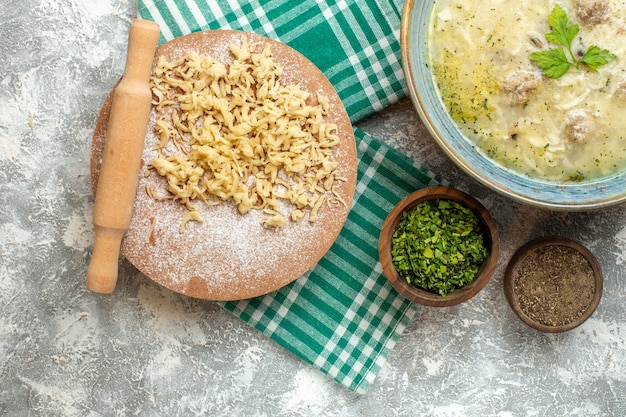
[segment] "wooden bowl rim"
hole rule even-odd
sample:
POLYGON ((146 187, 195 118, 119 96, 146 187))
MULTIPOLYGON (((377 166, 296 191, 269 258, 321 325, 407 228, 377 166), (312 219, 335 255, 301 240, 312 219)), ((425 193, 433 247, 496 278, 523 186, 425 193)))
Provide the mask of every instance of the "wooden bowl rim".
POLYGON ((404 198, 391 210, 383 224, 380 235, 379 244, 379 255, 384 274, 389 282, 399 293, 409 300, 425 306, 444 307, 457 305, 475 296, 488 282, 491 278, 497 265, 499 254, 499 233, 495 223, 488 211, 478 200, 463 191, 449 187, 440 186, 425 188, 415 191, 404 198), (481 266, 473 282, 445 296, 440 295, 421 289, 414 285, 407 283, 405 279, 400 276, 393 266, 391 259, 391 237, 400 220, 402 213, 422 202, 432 200, 449 200, 457 202, 472 210, 480 220, 487 242, 489 254, 481 266))
POLYGON ((603 274, 599 263, 593 253, 583 245, 575 240, 558 236, 546 236, 529 241, 516 251, 509 262, 506 269, 503 283, 505 296, 510 307, 520 320, 532 328, 547 333, 556 333, 568 331, 579 326, 587 320, 593 313, 599 304, 603 290, 603 274), (524 313, 519 305, 514 289, 514 278, 515 272, 520 264, 528 255, 537 250, 550 246, 563 246, 571 248, 577 251, 588 260, 593 269, 596 287, 596 291, 585 313, 570 323, 558 326, 551 326, 539 323, 533 320, 524 313))

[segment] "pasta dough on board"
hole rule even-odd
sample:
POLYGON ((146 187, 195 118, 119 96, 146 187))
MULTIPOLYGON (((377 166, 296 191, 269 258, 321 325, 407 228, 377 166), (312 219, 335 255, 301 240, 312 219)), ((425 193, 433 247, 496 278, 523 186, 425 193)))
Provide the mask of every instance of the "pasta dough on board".
POLYGON ((172 198, 186 206, 189 211, 181 223, 181 233, 189 220, 203 221, 195 202, 218 204, 224 201, 233 201, 244 216, 252 209, 262 210, 268 215, 262 222, 267 227, 283 227, 289 218, 300 222, 307 208, 310 222, 314 222, 323 202, 346 204, 335 191, 336 182, 345 179, 335 176, 336 163, 332 152, 340 142, 336 125, 326 120, 329 107, 328 98, 318 93, 314 96, 294 84, 285 85, 282 81, 282 67, 273 61, 270 44, 230 44, 234 60, 227 64, 217 61, 209 55, 190 51, 183 57, 171 62, 161 55, 153 72, 152 86, 158 118, 154 129, 161 139, 156 147, 160 154, 150 162, 150 169, 167 179, 166 193, 160 195, 153 189, 146 190, 156 199, 172 198), (282 202, 291 205, 290 212, 285 214, 282 202))

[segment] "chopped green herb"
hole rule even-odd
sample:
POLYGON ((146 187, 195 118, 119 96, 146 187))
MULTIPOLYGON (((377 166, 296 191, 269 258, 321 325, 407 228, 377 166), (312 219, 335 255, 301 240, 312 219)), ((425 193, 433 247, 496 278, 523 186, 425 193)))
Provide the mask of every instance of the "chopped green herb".
POLYGON ((569 19, 565 11, 557 4, 554 7, 548 18, 548 22, 552 30, 546 34, 546 39, 550 42, 559 45, 564 48, 558 48, 531 53, 529 58, 539 67, 543 70, 544 75, 554 79, 559 78, 565 74, 571 66, 578 68, 580 63, 584 63, 586 66, 595 71, 599 67, 617 59, 617 56, 606 49, 602 49, 594 45, 590 46, 579 60, 572 51, 572 42, 579 31, 579 25, 569 25, 569 19), (567 51, 571 60, 571 62, 565 52, 567 51))
POLYGON ((569 180, 569 181, 576 182, 580 182, 584 181, 585 177, 581 172, 578 171, 574 174, 570 175, 569 180))
POLYGON ((392 263, 397 271, 408 283, 444 296, 472 282, 478 270, 488 255, 483 233, 480 225, 480 221, 473 211, 456 202, 448 200, 429 200, 421 203, 404 213, 392 237, 392 263))

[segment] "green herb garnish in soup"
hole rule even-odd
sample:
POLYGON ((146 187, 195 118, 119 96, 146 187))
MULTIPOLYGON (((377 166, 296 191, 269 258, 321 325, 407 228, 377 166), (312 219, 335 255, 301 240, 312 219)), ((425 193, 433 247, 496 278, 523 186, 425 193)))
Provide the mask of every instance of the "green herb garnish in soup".
POLYGON ((474 2, 462 0, 435 0, 429 30, 429 63, 440 95, 446 108, 465 136, 495 161, 519 173, 534 178, 556 182, 589 181, 610 176, 626 169, 626 62, 626 3, 620 0, 505 0, 474 2))
POLYGON ((456 202, 448 200, 431 200, 420 203, 404 213, 394 232, 391 245, 392 264, 396 270, 408 283, 437 294, 444 296, 472 282, 481 265, 488 255, 485 240, 479 219, 473 211, 456 202))
MULTIPOLYGON (((578 25, 570 25, 568 16, 562 8, 557 3, 548 18, 548 22, 551 28, 550 32, 546 33, 546 40, 562 47, 530 53, 530 59, 538 66, 543 69, 543 74, 551 78, 559 78, 565 74, 571 67, 579 68, 581 63, 593 70, 597 70, 597 68, 617 58, 614 54, 607 50, 594 45, 589 46, 586 52, 581 51, 575 54, 572 49, 572 42, 580 30, 578 25)), ((595 1, 599 4, 607 4, 603 1, 595 1)))

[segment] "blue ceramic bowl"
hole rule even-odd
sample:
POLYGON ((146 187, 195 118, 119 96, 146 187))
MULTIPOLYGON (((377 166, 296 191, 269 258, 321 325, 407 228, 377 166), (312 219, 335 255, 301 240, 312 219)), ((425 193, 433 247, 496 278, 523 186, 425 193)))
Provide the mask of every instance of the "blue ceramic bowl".
POLYGON ((439 95, 428 65, 428 30, 432 7, 436 0, 407 0, 404 5, 401 28, 401 48, 404 72, 411 98, 416 109, 424 124, 440 147, 456 165, 476 180, 496 191, 517 201, 535 206, 554 210, 573 211, 583 211, 611 206, 626 201, 626 174, 622 171, 612 176, 593 181, 574 183, 558 183, 529 178, 504 167, 488 157, 478 149, 463 135, 449 115, 439 95))

